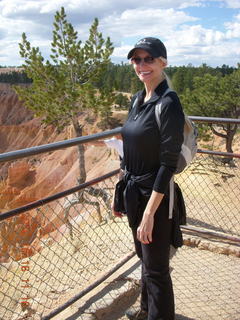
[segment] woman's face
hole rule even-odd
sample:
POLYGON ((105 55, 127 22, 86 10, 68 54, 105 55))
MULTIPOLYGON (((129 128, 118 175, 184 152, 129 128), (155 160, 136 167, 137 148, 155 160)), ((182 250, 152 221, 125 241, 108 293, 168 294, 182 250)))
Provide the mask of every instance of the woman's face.
POLYGON ((151 55, 146 51, 141 49, 136 49, 133 56, 131 60, 134 67, 134 69, 137 75, 142 82, 146 84, 157 83, 161 81, 162 77, 162 72, 166 65, 163 61, 157 58, 153 59, 152 61, 146 62, 143 59, 139 64, 135 63, 139 61, 134 61, 135 58, 140 58, 142 59, 150 57, 151 59, 151 55))

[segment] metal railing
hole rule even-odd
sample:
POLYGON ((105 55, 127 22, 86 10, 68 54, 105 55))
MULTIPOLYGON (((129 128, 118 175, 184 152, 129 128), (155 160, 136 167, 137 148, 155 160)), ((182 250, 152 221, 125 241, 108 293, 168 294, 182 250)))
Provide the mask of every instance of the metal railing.
MULTIPOLYGON (((133 257, 133 242, 126 218, 114 218, 111 213, 110 204, 118 169, 68 190, 5 212, 0 214, 0 259, 0 319, 50 319, 95 288, 133 257)), ((239 155, 199 150, 198 154, 193 163, 181 174, 175 177, 183 192, 187 208, 188 225, 183 227, 185 245, 171 261, 173 269, 172 276, 175 290, 177 319, 216 319, 237 320, 240 314, 238 309, 240 277, 239 262, 239 248, 240 238, 239 221, 240 189, 239 155), (230 155, 234 160, 234 166, 225 165, 221 159, 230 155)), ((111 319, 106 313, 101 313, 110 296, 113 304, 119 299, 119 293, 124 286, 127 291, 134 289, 138 290, 138 283, 134 280, 139 278, 137 269, 133 274, 115 280, 117 287, 110 287, 107 294, 102 294, 89 305, 84 300, 75 319, 87 320, 90 313, 100 319, 111 319)), ((119 128, 104 133, 8 153, 0 155, 0 162, 8 161, 68 147, 111 136, 121 132, 119 128)), ((119 315, 112 319, 125 319, 119 315)), ((211 122, 212 118, 204 121, 211 122)), ((239 120, 234 121, 239 124, 239 120)))

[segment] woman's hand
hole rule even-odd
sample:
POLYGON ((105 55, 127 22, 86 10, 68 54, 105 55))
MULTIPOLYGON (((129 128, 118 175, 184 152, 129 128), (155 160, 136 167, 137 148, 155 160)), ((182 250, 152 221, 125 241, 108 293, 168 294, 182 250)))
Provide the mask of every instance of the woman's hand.
POLYGON ((154 216, 152 215, 144 214, 141 222, 137 230, 137 239, 144 244, 148 244, 152 242, 152 233, 154 221, 154 216))
POLYGON ((125 215, 123 213, 115 211, 114 208, 114 197, 111 204, 111 206, 112 214, 117 217, 121 218, 125 215))
POLYGON ((113 210, 112 212, 114 216, 121 218, 125 215, 124 214, 120 212, 117 212, 113 210))
MULTIPOLYGON (((113 195, 111 206, 112 212, 114 216, 122 218, 124 215, 122 212, 118 212, 114 210, 114 197, 113 195)), ((119 172, 119 182, 122 178, 123 179, 125 172, 123 169, 120 169, 119 172)))
POLYGON ((163 198, 164 194, 156 192, 157 191, 152 191, 152 193, 149 199, 146 207, 144 212, 142 220, 137 230, 137 239, 144 244, 148 244, 152 242, 152 234, 154 222, 154 217, 155 213, 159 206, 163 198))

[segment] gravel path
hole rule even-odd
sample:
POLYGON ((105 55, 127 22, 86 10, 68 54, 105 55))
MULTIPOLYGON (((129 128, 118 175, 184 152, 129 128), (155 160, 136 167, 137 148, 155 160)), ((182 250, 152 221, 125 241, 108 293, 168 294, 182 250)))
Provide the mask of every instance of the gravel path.
MULTIPOLYGON (((173 259, 172 264, 173 269, 172 276, 174 286, 176 305, 176 320, 239 320, 240 282, 240 269, 239 258, 232 256, 228 256, 194 248, 184 246, 173 259)), ((82 301, 77 302, 60 315, 56 316, 53 320, 73 320, 77 319, 86 320, 128 320, 124 314, 127 308, 132 305, 138 307, 138 300, 139 288, 138 281, 140 273, 140 267, 136 255, 130 262, 124 272, 119 272, 101 286, 95 289, 92 293, 91 298, 87 297, 82 301)))

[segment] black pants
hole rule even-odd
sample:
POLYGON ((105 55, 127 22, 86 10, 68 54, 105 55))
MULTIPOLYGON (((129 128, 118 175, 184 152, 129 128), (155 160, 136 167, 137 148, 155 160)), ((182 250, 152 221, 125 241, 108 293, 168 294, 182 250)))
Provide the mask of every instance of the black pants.
POLYGON ((154 217, 153 238, 152 243, 148 244, 143 244, 139 241, 138 241, 136 236, 137 230, 132 228, 136 251, 136 252, 142 263, 141 295, 141 308, 146 311, 148 311, 148 320, 174 320, 174 298, 171 278, 169 270, 169 260, 170 244, 172 225, 172 221, 168 217, 168 199, 164 197, 164 198, 154 217))

